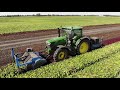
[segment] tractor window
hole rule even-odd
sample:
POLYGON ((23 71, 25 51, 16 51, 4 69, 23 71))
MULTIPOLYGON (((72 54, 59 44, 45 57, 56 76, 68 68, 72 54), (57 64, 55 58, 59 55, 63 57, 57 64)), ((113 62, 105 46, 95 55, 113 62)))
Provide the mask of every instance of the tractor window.
POLYGON ((81 33, 81 30, 74 30, 74 33, 77 35, 81 35, 82 31, 81 33))
POLYGON ((66 34, 67 33, 63 30, 60 30, 60 34, 61 36, 65 36, 66 34))

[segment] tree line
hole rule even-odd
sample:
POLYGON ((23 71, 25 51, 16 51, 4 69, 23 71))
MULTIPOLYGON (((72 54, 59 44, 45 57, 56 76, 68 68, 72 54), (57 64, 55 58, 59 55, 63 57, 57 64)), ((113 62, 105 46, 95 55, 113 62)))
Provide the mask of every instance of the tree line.
POLYGON ((117 16, 115 15, 60 15, 54 14, 42 15, 39 13, 31 15, 4 15, 0 16, 1 17, 14 17, 27 16, 117 16))

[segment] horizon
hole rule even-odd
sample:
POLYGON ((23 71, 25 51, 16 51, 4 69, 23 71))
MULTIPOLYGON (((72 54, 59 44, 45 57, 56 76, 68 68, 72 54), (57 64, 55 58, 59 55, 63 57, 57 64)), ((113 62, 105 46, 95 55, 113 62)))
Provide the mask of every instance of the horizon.
POLYGON ((42 15, 49 15, 47 14, 52 15, 54 14, 55 15, 101 15, 99 16, 106 15, 113 15, 120 16, 120 12, 0 12, 0 16, 13 15, 35 15, 40 13, 42 15))

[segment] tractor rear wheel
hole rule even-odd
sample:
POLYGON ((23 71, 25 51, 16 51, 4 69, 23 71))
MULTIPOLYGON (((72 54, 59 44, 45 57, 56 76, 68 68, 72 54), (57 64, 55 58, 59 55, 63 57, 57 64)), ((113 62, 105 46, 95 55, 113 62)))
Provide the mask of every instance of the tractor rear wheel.
POLYGON ((77 51, 78 55, 83 54, 89 51, 90 49, 90 41, 87 39, 85 39, 81 41, 77 47, 77 51))
POLYGON ((68 58, 69 57, 68 50, 66 49, 58 48, 55 52, 53 56, 54 61, 59 62, 57 61, 61 61, 68 58))

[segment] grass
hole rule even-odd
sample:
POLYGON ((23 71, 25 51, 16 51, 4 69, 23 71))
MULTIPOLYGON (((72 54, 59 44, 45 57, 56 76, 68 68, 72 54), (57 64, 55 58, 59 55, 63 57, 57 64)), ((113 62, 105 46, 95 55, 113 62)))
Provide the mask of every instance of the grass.
POLYGON ((39 30, 48 29, 52 29, 57 28, 61 26, 83 26, 96 25, 107 24, 111 24, 120 23, 120 17, 108 17, 92 16, 31 16, 25 17, 25 16, 23 17, 0 17, 0 34, 9 33, 19 32, 30 31, 39 30))

